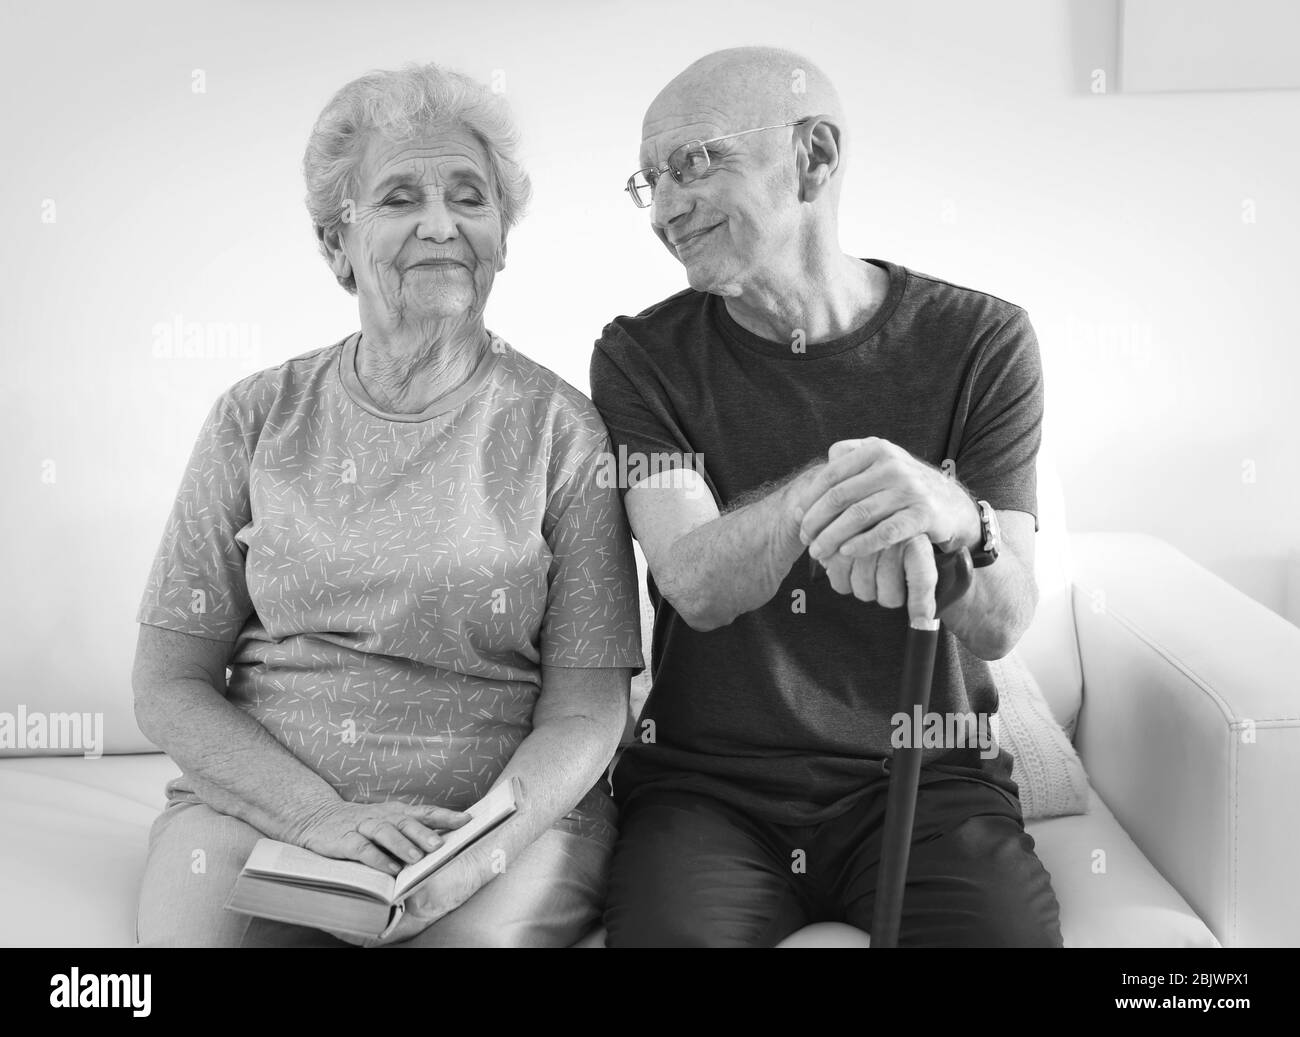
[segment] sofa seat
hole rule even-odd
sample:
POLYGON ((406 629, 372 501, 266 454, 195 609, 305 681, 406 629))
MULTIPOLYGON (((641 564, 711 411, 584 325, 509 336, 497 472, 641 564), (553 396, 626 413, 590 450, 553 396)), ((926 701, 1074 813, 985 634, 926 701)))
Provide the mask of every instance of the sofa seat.
MULTIPOLYGON (((134 916, 150 826, 163 807, 165 783, 180 772, 165 754, 149 753, 86 759, 75 756, 0 759, 0 830, 9 834, 0 858, 0 944, 26 946, 128 946, 134 942, 134 916)), ((1089 814, 1030 822, 1028 827, 1061 901, 1063 940, 1071 947, 1130 946, 1218 946, 1214 936, 1179 893, 1150 864, 1094 790, 1089 814), (1105 871, 1093 871, 1096 851, 1104 851, 1105 871)), ((866 936, 844 926, 822 925, 802 930, 787 940, 785 946, 865 946, 866 936)), ((603 947, 603 932, 593 932, 578 946, 603 947)))
POLYGON ((0 858, 0 943, 10 946, 124 947, 135 942, 135 912, 150 826, 163 807, 165 783, 180 772, 170 759, 159 752, 87 759, 79 756, 16 757, 0 760, 0 829, 8 834, 0 858))
POLYGON ((1061 927, 1066 947, 1218 947, 1220 942, 1184 898, 1149 861, 1090 784, 1088 814, 1034 820, 1026 824, 1026 831, 1034 838, 1036 852, 1049 874, 1061 908, 1061 927), (1104 861, 1104 871, 1093 871, 1097 860, 1104 861))

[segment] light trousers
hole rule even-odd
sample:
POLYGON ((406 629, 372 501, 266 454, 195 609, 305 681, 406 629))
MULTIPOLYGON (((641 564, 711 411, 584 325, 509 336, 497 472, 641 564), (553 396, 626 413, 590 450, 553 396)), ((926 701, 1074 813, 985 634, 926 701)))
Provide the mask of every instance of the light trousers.
MULTIPOLYGON (((196 802, 171 800, 152 826, 137 918, 137 941, 143 946, 182 946, 345 947, 350 945, 322 931, 232 912, 223 907, 238 875, 262 832, 244 822, 196 802)), ((585 835, 554 826, 532 843, 507 870, 482 887, 470 900, 408 940, 387 947, 568 947, 599 923, 606 890, 607 867, 616 832, 612 821, 584 825, 585 835)))

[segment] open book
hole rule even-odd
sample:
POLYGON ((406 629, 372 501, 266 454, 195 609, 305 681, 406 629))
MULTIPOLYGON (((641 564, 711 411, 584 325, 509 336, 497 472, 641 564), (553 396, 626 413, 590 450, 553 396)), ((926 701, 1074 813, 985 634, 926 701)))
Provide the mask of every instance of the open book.
POLYGON ((466 811, 472 818, 458 829, 443 832, 441 846, 393 876, 357 861, 328 858, 301 847, 263 837, 254 846, 225 906, 233 911, 315 928, 373 937, 386 935, 403 916, 405 899, 414 888, 514 813, 520 792, 519 779, 500 783, 466 811))

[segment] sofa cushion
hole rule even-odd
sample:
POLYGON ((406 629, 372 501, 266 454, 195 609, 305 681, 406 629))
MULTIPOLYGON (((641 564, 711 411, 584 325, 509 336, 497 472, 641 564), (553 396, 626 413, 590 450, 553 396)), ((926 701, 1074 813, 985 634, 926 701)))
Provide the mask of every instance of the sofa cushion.
POLYGON ((998 709, 990 725, 997 745, 1008 750, 1014 761, 1012 777, 1019 787, 1019 796, 1025 820, 1084 813, 1088 804, 1088 782, 1082 763, 1071 742, 1055 719, 1034 677, 1014 650, 1009 656, 989 663, 998 693, 998 709))
POLYGON ((1066 947, 1218 947, 1220 942, 1177 890, 1160 874, 1120 825, 1109 808, 1090 785, 1088 813, 1028 822, 1025 830, 1035 839, 1035 851, 1048 871, 1059 902, 1062 934, 1066 947))
POLYGON ((1072 565, 1063 491, 1056 468, 1049 435, 1045 430, 1036 465, 1039 530, 1035 536, 1035 558, 1034 571, 1039 599, 1033 620, 1017 645, 1017 651, 1036 679, 1057 721, 1072 740, 1077 717, 1082 703, 1082 669, 1075 627, 1071 589, 1072 565))
POLYGON ((165 803, 164 785, 180 772, 167 756, 158 753, 85 759, 80 757, 21 757, 0 760, 0 831, 7 833, 0 855, 0 917, 5 918, 3 944, 22 946, 129 946, 135 942, 135 912, 147 849, 149 829, 165 803))

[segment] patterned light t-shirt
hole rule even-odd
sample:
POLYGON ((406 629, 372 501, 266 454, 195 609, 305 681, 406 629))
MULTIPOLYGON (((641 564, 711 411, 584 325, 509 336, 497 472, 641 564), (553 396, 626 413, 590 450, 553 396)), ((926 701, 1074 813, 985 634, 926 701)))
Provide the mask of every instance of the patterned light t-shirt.
MULTIPOLYGON (((642 668, 637 579, 630 537, 618 492, 594 477, 609 440, 596 409, 580 392, 497 337, 466 384, 415 416, 386 413, 369 397, 356 374, 358 334, 248 377, 219 396, 199 435, 149 577, 137 621, 232 644, 227 695, 349 801, 396 799, 465 809, 485 793, 529 731, 543 666, 642 668)), ((610 821, 613 813, 603 778, 559 826, 575 832, 610 821)), ((196 798, 184 775, 167 787, 171 796, 196 798)))

